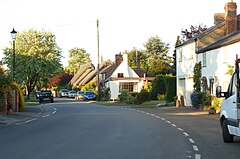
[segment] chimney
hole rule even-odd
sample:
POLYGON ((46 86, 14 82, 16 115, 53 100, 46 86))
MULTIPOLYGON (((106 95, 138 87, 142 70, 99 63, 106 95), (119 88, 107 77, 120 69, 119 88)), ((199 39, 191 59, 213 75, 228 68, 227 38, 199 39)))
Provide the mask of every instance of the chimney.
POLYGON ((123 56, 122 58, 121 51, 120 53, 115 55, 115 63, 118 67, 120 65, 123 60, 123 56))
POLYGON ((226 34, 227 34, 237 31, 238 20, 236 19, 238 19, 237 16, 237 6, 235 2, 232 1, 234 0, 229 1, 227 4, 226 3, 224 10, 225 8, 225 13, 226 29, 226 34))

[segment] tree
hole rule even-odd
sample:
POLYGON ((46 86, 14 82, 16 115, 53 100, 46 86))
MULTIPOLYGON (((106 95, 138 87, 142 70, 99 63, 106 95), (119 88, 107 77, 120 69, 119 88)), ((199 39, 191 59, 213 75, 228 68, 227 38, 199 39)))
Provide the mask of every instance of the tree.
MULTIPOLYGON (((144 46, 146 50, 145 55, 146 53, 147 63, 147 69, 148 73, 154 73, 161 74, 161 73, 165 74, 166 68, 171 68, 170 63, 171 65, 172 61, 170 57, 168 55, 169 48, 169 44, 165 44, 163 41, 162 43, 161 39, 157 36, 153 37, 151 37, 149 38, 147 43, 144 44, 144 46), (158 68, 154 68, 156 67, 156 65, 151 63, 160 63, 165 66, 164 67, 162 66, 158 68)), ((168 72, 169 73, 172 71, 168 72)))
MULTIPOLYGON (((61 49, 57 46, 56 39, 55 35, 53 33, 44 31, 37 31, 31 28, 30 30, 17 33, 16 44, 16 82, 25 85, 27 92, 28 98, 30 98, 30 94, 34 89, 37 84, 38 83, 47 79, 55 75, 61 66, 62 68, 60 57, 61 59, 61 49)), ((9 48, 13 48, 11 44, 10 47, 4 49, 5 59, 4 57, 4 62, 8 67, 12 72, 12 50, 9 48)))
POLYGON ((201 69, 202 65, 201 67, 201 62, 199 62, 195 64, 194 69, 194 74, 193 78, 194 86, 193 84, 194 90, 194 92, 200 92, 201 90, 201 75, 202 77, 201 69))
POLYGON ((140 68, 144 68, 148 67, 146 65, 147 60, 146 62, 146 55, 143 50, 138 50, 135 48, 134 47, 131 51, 127 52, 128 56, 128 63, 131 68, 137 68, 138 63, 140 64, 140 68))
POLYGON ((201 33, 206 30, 207 30, 207 26, 205 24, 204 27, 201 23, 201 25, 194 25, 196 26, 191 25, 190 27, 190 31, 187 30, 189 29, 182 30, 181 33, 183 36, 183 40, 185 41, 190 39, 201 33))
POLYGON ((89 55, 90 54, 86 53, 86 50, 82 48, 74 48, 70 50, 69 51, 69 56, 70 60, 68 61, 68 65, 67 70, 69 70, 69 72, 74 74, 79 70, 80 66, 86 63, 87 59, 88 57, 89 59, 89 55))
MULTIPOLYGON (((177 66, 176 63, 176 57, 177 59, 176 54, 176 49, 174 49, 173 58, 173 64, 172 68, 174 69, 174 74, 172 75, 176 75, 177 66)), ((177 41, 176 39, 175 47, 176 47, 181 44, 180 36, 177 36, 177 41)))

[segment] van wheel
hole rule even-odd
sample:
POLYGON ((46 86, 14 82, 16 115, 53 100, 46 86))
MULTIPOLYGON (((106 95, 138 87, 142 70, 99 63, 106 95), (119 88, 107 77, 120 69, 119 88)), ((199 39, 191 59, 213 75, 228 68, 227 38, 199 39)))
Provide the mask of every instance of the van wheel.
POLYGON ((228 143, 232 143, 233 141, 234 136, 229 133, 227 125, 227 121, 225 118, 222 123, 222 133, 224 142, 228 143))

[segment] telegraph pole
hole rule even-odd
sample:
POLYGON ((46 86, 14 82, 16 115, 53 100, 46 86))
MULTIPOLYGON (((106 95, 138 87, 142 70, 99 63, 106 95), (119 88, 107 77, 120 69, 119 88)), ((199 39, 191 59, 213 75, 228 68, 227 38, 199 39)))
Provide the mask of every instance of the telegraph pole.
POLYGON ((98 55, 97 70, 97 85, 98 97, 98 101, 100 101, 100 82, 99 73, 100 69, 99 71, 100 68, 99 63, 99 21, 97 18, 97 49, 98 55))

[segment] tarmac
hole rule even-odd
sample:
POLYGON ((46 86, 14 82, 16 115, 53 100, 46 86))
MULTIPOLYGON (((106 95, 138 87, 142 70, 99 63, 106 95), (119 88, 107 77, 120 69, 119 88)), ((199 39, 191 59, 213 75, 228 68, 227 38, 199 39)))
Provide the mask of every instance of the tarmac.
MULTIPOLYGON (((54 111, 53 109, 55 108, 42 105, 39 105, 35 106, 25 106, 25 111, 23 112, 11 112, 6 115, 0 115, 0 127, 3 126, 11 125, 16 124, 20 124, 25 122, 30 121, 37 118, 42 117, 46 114, 49 114, 49 112, 53 112, 54 111)), ((174 106, 170 106, 172 107, 159 107, 160 111, 169 115, 177 115, 181 116, 188 115, 202 115, 206 116, 207 115, 212 118, 218 120, 219 118, 219 114, 209 115, 207 111, 199 110, 194 109, 196 108, 190 107, 180 107, 178 108, 174 106)))

